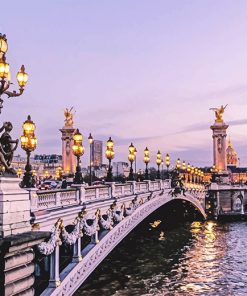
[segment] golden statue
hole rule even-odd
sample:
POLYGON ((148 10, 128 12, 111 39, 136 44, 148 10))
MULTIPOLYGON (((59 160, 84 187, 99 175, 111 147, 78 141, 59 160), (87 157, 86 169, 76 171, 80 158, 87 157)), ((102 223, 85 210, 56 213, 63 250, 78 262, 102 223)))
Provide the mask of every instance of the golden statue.
POLYGON ((228 104, 226 106, 225 104, 225 108, 222 104, 220 108, 211 108, 208 110, 213 110, 215 112, 215 116, 216 116, 215 122, 222 123, 223 123, 223 119, 222 116, 224 112, 224 111, 226 108, 228 104))
POLYGON ((70 109, 70 111, 67 107, 64 112, 65 120, 64 119, 65 123, 65 126, 68 127, 73 127, 73 122, 74 124, 73 117, 75 112, 72 112, 73 108, 72 106, 70 109))

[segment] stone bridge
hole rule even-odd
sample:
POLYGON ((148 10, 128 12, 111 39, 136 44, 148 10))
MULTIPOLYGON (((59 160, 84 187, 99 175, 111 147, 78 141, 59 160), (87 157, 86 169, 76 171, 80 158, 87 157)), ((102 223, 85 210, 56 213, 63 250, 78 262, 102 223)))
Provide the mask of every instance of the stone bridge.
MULTIPOLYGON (((30 191, 31 208, 33 225, 33 231, 47 231, 51 232, 51 236, 49 240, 38 245, 38 252, 42 254, 44 259, 50 264, 49 270, 50 276, 48 286, 41 295, 72 295, 101 262, 136 226, 157 209, 173 200, 183 200, 192 204, 201 214, 205 219, 204 203, 205 192, 203 185, 195 184, 185 184, 186 191, 183 194, 179 192, 176 194, 170 185, 170 180, 160 181, 130 182, 123 184, 110 183, 103 186, 90 186, 92 187, 78 186, 65 190, 43 191, 38 191, 34 190, 30 191), (68 261, 62 270, 60 261, 62 249, 67 247, 71 249, 71 255, 68 261), (82 247, 83 241, 85 237, 89 239, 88 243, 82 247)), ((36 271, 43 268, 37 264, 36 271)))
POLYGON ((40 191, 36 189, 26 190, 19 188, 18 181, 13 179, 9 184, 0 181, 0 190, 6 200, 2 212, 2 228, 3 237, 0 241, 1 263, 0 275, 2 295, 51 295, 72 295, 101 262, 135 227, 156 210, 164 205, 176 200, 191 204, 205 219, 205 189, 203 185, 189 183, 184 185, 184 191, 177 188, 171 188, 171 180, 164 180, 137 182, 128 182, 123 184, 111 183, 99 186, 74 185, 70 188, 63 190, 40 191), (11 200, 10 196, 17 195, 19 200, 11 200), (4 233, 8 234, 4 238, 4 233))

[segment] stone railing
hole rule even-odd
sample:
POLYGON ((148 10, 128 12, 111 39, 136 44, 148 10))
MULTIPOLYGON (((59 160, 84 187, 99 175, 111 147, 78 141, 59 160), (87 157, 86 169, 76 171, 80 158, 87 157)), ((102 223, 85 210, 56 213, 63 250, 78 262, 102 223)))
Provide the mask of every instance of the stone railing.
POLYGON ((29 192, 30 196, 31 208, 31 212, 34 212, 44 210, 51 210, 57 208, 59 208, 93 202, 109 199, 116 198, 133 195, 139 193, 144 193, 146 192, 160 190, 164 188, 170 188, 170 180, 159 180, 155 181, 134 182, 129 182, 122 184, 117 184, 113 182, 105 185, 99 186, 88 186, 80 185, 67 189, 49 190, 45 190, 41 191, 36 189, 31 189, 29 192))
POLYGON ((148 189, 148 182, 137 182, 136 185, 136 191, 137 193, 142 192, 146 192, 148 189))
POLYGON ((79 203, 79 193, 77 189, 75 189, 71 188, 72 189, 49 190, 51 191, 46 190, 46 191, 42 190, 42 191, 34 189, 30 191, 31 211, 35 211, 56 208, 71 205, 75 205, 79 203))
POLYGON ((133 188, 134 188, 132 183, 128 183, 124 184, 115 184, 115 190, 114 195, 115 197, 119 197, 127 195, 134 194, 134 192, 133 188))
POLYGON ((111 190, 110 186, 91 186, 89 187, 85 187, 85 200, 86 202, 90 201, 94 201, 98 200, 110 198, 108 197, 111 196, 111 190))

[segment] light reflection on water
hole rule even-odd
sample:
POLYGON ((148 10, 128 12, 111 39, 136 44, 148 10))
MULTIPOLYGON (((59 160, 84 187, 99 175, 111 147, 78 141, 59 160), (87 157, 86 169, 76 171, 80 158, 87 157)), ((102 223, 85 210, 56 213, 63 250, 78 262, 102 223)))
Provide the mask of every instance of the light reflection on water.
POLYGON ((187 223, 174 229, 170 230, 160 227, 148 230, 142 228, 134 232, 109 255, 77 292, 76 295, 89 296, 94 295, 111 296, 151 296, 174 295, 241 295, 247 295, 247 268, 246 259, 247 241, 246 222, 223 224, 209 221, 204 223, 200 222, 187 223))

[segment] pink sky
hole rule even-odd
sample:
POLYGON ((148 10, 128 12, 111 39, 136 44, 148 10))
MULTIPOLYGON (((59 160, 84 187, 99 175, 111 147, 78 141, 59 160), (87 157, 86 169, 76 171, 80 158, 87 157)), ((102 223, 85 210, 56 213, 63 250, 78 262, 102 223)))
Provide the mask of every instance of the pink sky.
POLYGON ((30 78, 25 93, 22 97, 5 101, 1 121, 10 120, 14 123, 13 135, 18 138, 21 134, 21 126, 27 115, 31 115, 37 126, 38 146, 36 153, 61 153, 61 144, 59 128, 63 126, 63 109, 74 106, 76 110, 75 123, 85 137, 86 155, 83 157, 85 164, 88 160, 88 144, 86 140, 90 131, 96 139, 106 141, 110 135, 115 141, 116 160, 127 160, 128 145, 132 141, 137 148, 140 166, 144 148, 148 146, 154 158, 158 148, 165 154, 169 152, 174 160, 178 157, 196 165, 212 165, 212 146, 210 126, 214 120, 214 113, 208 109, 225 104, 229 105, 225 113, 225 121, 231 123, 229 133, 243 165, 247 165, 246 143, 247 133, 246 117, 247 93, 247 2, 238 0, 166 1, 129 0, 119 1, 72 1, 58 0, 37 2, 29 0, 22 2, 15 0, 2 3, 1 9, 7 13, 1 14, 0 25, 0 32, 7 34, 9 45, 7 57, 11 67, 13 80, 20 65, 24 63, 30 78))

